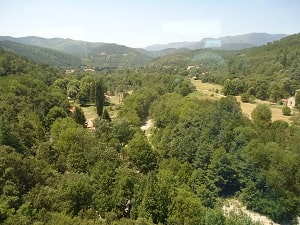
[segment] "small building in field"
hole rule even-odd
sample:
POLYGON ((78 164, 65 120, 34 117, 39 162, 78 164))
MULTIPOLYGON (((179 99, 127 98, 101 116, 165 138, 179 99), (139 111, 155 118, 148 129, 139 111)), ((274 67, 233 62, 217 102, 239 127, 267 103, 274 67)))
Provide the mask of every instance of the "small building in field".
POLYGON ((294 108, 296 104, 296 101, 294 100, 296 100, 294 96, 293 96, 289 98, 288 97, 286 105, 291 108, 294 108))

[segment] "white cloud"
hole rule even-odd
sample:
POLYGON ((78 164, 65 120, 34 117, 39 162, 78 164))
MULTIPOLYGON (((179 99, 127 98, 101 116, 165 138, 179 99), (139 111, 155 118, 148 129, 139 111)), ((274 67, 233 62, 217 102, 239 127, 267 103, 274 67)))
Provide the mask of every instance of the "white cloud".
POLYGON ((183 37, 194 36, 217 36, 221 34, 221 24, 220 20, 199 20, 195 21, 174 21, 164 22, 162 25, 162 31, 178 35, 183 37))

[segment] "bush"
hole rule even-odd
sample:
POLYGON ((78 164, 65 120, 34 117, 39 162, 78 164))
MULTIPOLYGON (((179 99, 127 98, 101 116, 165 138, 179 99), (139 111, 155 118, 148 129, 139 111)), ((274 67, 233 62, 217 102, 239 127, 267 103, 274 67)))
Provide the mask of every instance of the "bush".
POLYGON ((241 95, 241 101, 246 103, 250 102, 250 94, 248 93, 244 93, 242 94, 241 95))
POLYGON ((291 114, 291 110, 288 106, 284 106, 282 109, 282 111, 283 115, 288 116, 292 115, 291 114))

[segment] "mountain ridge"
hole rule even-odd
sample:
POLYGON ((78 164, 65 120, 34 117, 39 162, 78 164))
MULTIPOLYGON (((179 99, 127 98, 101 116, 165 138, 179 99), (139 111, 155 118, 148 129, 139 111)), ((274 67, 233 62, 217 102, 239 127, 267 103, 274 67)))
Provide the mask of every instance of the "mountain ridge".
POLYGON ((186 48, 191 50, 195 50, 205 48, 217 48, 223 50, 239 50, 251 47, 261 46, 273 41, 279 40, 290 35, 285 34, 280 34, 258 33, 253 33, 249 33, 240 35, 224 36, 217 38, 204 38, 200 41, 188 42, 174 42, 166 44, 156 44, 145 47, 144 49, 150 51, 159 51, 171 48, 177 48, 175 49, 186 48))
POLYGON ((128 47, 123 45, 119 45, 114 43, 94 42, 87 42, 79 40, 68 39, 60 38, 44 38, 33 36, 31 36, 16 38, 8 36, 0 36, 0 41, 9 41, 25 45, 37 46, 43 48, 50 49, 73 55, 71 56, 79 57, 86 66, 90 66, 102 68, 105 67, 117 67, 121 66, 126 67, 134 66, 145 63, 151 60, 153 58, 149 55, 143 53, 137 49, 128 47))
POLYGON ((14 53, 20 56, 25 57, 38 63, 46 64, 63 68, 73 67, 77 67, 83 64, 80 58, 71 54, 64 52, 48 48, 45 48, 37 46, 15 42, 14 42, 10 40, 3 40, 5 41, 0 41, 0 48, 2 48, 6 50, 14 53))

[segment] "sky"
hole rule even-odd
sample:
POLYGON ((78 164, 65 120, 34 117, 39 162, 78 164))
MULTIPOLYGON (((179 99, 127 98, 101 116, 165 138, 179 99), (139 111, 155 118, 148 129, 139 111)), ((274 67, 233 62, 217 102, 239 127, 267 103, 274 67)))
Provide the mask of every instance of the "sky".
POLYGON ((291 34, 300 33, 300 0, 171 0, 71 0, 0 0, 0 36, 11 36, 15 37, 34 36, 49 38, 57 37, 96 42, 116 43, 132 47, 144 47, 154 44, 163 44, 172 42, 197 41, 207 37, 216 37, 236 35, 257 32, 262 32, 276 34, 280 33, 291 34))

